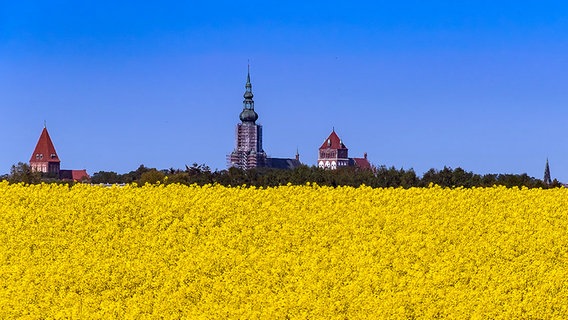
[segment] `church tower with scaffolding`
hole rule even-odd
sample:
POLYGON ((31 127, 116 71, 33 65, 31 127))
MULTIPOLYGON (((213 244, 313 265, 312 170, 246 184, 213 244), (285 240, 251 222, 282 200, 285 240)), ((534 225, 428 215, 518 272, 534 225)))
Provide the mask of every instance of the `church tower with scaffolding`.
POLYGON ((243 105, 243 109, 239 117, 242 122, 237 124, 236 129, 235 149, 228 157, 228 166, 243 169, 249 169, 259 167, 263 167, 267 165, 267 157, 262 146, 262 126, 255 123, 258 119, 258 115, 254 109, 254 105, 252 87, 250 80, 250 66, 247 73, 247 79, 245 89, 243 105))

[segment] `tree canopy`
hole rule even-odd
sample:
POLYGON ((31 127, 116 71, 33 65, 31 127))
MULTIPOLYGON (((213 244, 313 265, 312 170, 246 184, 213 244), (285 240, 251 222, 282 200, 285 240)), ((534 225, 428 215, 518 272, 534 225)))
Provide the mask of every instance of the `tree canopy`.
MULTIPOLYGON (((288 184, 301 185, 308 183, 315 183, 328 186, 358 186, 365 185, 373 187, 401 187, 405 188, 416 187, 425 187, 434 184, 444 187, 489 187, 495 185, 501 185, 509 187, 520 187, 524 186, 529 188, 548 187, 543 181, 529 176, 525 173, 521 174, 488 174, 482 175, 467 171, 459 167, 454 169, 445 166, 442 170, 430 169, 420 178, 413 169, 407 169, 382 166, 376 167, 371 170, 362 170, 355 167, 345 167, 334 170, 321 169, 314 166, 301 166, 291 170, 286 170, 267 168, 259 168, 244 170, 233 167, 225 170, 213 171, 206 165, 195 163, 191 166, 186 166, 185 170, 175 169, 158 170, 141 166, 137 170, 121 175, 111 172, 97 172, 92 177, 92 183, 126 183, 135 182, 142 183, 159 181, 165 183, 196 184, 200 185, 216 183, 227 186, 239 186, 243 185, 261 187, 268 187, 288 184), (150 175, 155 178, 149 180, 150 175)), ((549 187, 557 187, 562 185, 555 180, 549 187)))
MULTIPOLYGON (((234 168, 212 171, 207 165, 195 163, 182 169, 173 168, 160 170, 141 165, 135 170, 121 174, 111 171, 100 171, 93 174, 91 178, 91 184, 120 184, 137 183, 141 185, 147 183, 154 184, 158 182, 166 184, 172 183, 205 185, 215 183, 227 186, 239 186, 243 185, 261 187, 267 187, 290 184, 295 185, 302 185, 308 183, 316 183, 323 186, 359 186, 364 185, 374 187, 401 187, 405 188, 416 187, 426 187, 433 184, 445 187, 489 187, 495 185, 500 185, 511 187, 545 188, 562 186, 557 180, 553 180, 551 184, 546 184, 542 180, 531 177, 526 174, 488 174, 482 175, 467 171, 459 167, 454 169, 445 166, 442 170, 431 169, 424 173, 422 177, 418 176, 413 169, 409 169, 381 166, 366 170, 355 167, 343 167, 336 170, 327 170, 313 166, 309 167, 304 165, 291 170, 260 168, 245 170, 234 168)), ((20 163, 12 166, 10 174, 6 177, 9 182, 22 182, 31 184, 43 182, 62 182, 47 175, 32 171, 28 164, 20 163)))

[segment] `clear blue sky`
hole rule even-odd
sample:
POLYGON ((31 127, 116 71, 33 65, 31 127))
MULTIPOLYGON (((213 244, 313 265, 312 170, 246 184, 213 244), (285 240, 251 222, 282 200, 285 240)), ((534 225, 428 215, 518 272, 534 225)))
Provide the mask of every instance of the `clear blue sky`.
POLYGON ((141 164, 159 169, 204 163, 215 169, 226 169, 226 156, 234 147, 234 131, 242 105, 247 64, 250 59, 255 106, 264 129, 264 150, 272 157, 293 157, 298 147, 303 163, 316 164, 318 148, 334 127, 349 149, 350 156, 361 157, 365 151, 373 164, 415 169, 421 175, 430 168, 459 167, 478 173, 525 173, 542 179, 545 162, 549 157, 552 177, 568 183, 568 141, 566 129, 568 110, 568 6, 565 1, 129 1, 0 1, 0 96, 2 151, 0 158, 0 173, 8 173, 12 164, 29 160, 45 121, 65 169, 87 169, 91 174, 101 170, 123 173, 137 168, 141 164))

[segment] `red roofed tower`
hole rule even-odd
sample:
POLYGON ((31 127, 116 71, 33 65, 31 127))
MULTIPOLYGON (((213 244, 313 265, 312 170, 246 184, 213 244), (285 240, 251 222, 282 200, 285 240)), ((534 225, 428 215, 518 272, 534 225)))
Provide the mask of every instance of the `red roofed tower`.
POLYGON ((333 129, 332 132, 329 136, 324 142, 319 149, 318 163, 318 167, 321 168, 331 169, 333 170, 339 167, 344 167, 349 166, 348 149, 343 143, 333 129))
POLYGON ((59 176, 60 168, 60 159, 59 159, 53 144, 45 125, 38 141, 33 153, 30 159, 30 165, 32 170, 47 173, 52 173, 59 176))
POLYGON ((348 158, 348 149, 333 129, 332 132, 319 149, 318 164, 319 168, 335 170, 340 167, 355 167, 361 169, 370 170, 373 168, 367 158, 367 154, 365 153, 363 158, 348 158))

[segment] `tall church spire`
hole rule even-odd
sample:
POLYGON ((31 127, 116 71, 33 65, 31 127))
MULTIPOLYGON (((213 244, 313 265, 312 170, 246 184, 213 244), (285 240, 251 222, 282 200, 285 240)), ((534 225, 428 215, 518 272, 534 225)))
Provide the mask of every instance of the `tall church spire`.
POLYGON ((262 145, 262 126, 256 123, 258 116, 254 109, 254 105, 252 89, 252 85, 250 79, 250 66, 248 66, 242 112, 239 117, 242 122, 237 124, 235 149, 228 157, 228 163, 229 167, 237 167, 243 169, 247 169, 266 166, 266 154, 263 150, 262 145))
POLYGON ((544 178, 543 181, 545 185, 551 185, 552 183, 550 172, 549 163, 548 159, 547 157, 545 168, 544 174, 544 178))
POLYGON ((254 123, 258 118, 258 114, 254 110, 254 105, 252 89, 252 85, 250 81, 250 64, 247 71, 247 81, 245 85, 245 89, 243 105, 243 110, 240 115, 240 120, 243 122, 250 122, 254 123))

